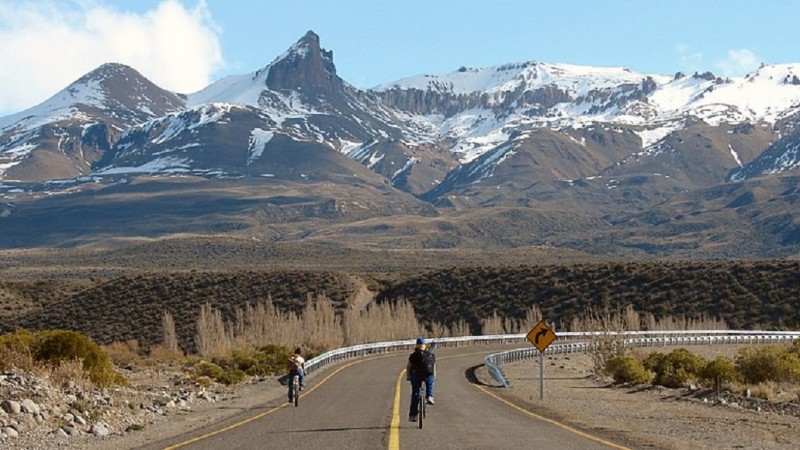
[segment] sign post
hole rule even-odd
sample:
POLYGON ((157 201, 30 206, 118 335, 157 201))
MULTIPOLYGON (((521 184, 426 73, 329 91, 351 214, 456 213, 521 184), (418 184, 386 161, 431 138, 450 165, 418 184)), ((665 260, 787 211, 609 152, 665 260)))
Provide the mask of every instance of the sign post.
POLYGON ((540 372, 539 376, 540 380, 540 399, 544 399, 544 352, 546 349, 557 337, 550 327, 546 324, 544 320, 540 320, 528 333, 525 337, 539 350, 539 360, 540 372))

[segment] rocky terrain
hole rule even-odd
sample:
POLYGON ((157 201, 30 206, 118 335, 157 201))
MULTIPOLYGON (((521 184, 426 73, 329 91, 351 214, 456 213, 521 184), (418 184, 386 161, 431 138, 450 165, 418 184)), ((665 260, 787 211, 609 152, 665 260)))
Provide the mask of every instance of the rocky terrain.
POLYGON ((64 448, 87 448, 100 439, 123 436, 140 431, 178 415, 189 414, 198 409, 209 408, 229 397, 234 390, 218 386, 203 387, 182 378, 180 370, 151 367, 138 367, 136 371, 122 370, 129 378, 132 386, 97 389, 77 384, 71 380, 60 382, 28 372, 12 372, 0 374, 0 440, 4 448, 35 449, 64 448))

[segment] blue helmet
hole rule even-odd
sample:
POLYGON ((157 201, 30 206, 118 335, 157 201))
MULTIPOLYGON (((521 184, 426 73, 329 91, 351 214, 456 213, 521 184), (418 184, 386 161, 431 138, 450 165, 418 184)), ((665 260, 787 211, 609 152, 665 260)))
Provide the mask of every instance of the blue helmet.
POLYGON ((425 339, 421 337, 420 337, 416 339, 416 345, 425 345, 426 343, 425 339))

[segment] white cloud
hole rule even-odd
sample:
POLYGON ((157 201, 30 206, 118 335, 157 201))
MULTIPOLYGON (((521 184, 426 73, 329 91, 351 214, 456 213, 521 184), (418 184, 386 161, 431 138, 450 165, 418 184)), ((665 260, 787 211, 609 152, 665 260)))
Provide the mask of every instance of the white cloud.
POLYGON ((143 13, 134 13, 111 8, 99 0, 31 0, 24 2, 13 0, 0 0, 0 112, 0 116, 33 106, 50 97, 86 73, 107 62, 123 63, 132 67, 162 88, 189 94, 210 84, 212 74, 224 65, 219 39, 220 31, 212 20, 205 0, 200 0, 194 8, 187 8, 179 0, 163 0, 155 8, 143 13))
POLYGON ((748 49, 728 50, 725 59, 720 60, 715 63, 715 67, 720 70, 723 76, 742 76, 758 68, 760 64, 759 59, 754 52, 748 49))

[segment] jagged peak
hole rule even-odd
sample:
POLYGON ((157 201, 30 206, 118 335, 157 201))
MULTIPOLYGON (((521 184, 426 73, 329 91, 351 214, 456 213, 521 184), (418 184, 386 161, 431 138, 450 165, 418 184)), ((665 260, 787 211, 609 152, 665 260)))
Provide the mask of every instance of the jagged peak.
POLYGON ((325 56, 325 53, 329 53, 332 61, 332 52, 325 52, 321 49, 319 35, 310 30, 305 33, 306 34, 293 44, 283 53, 274 59, 270 64, 271 67, 285 60, 294 61, 298 59, 304 59, 310 55, 321 53, 325 56))
POLYGON ((301 39, 296 42, 285 52, 271 63, 267 68, 266 83, 269 88, 275 90, 294 89, 298 87, 327 90, 341 84, 341 80, 336 75, 336 70, 333 60, 333 52, 324 50, 320 45, 319 35, 309 30, 301 39))

